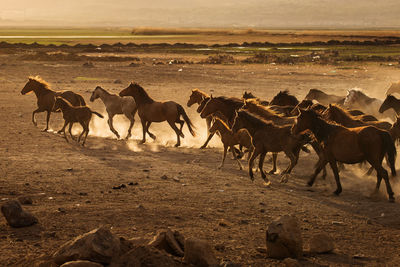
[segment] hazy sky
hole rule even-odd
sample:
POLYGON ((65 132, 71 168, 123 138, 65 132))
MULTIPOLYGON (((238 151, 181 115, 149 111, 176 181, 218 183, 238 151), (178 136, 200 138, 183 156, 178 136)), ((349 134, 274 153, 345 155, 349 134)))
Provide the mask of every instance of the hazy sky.
POLYGON ((143 26, 198 27, 299 27, 325 27, 329 28, 368 27, 400 27, 400 0, 276 0, 152 0, 148 1, 136 0, 0 0, 0 26, 11 25, 84 26, 128 26, 132 27, 143 26))

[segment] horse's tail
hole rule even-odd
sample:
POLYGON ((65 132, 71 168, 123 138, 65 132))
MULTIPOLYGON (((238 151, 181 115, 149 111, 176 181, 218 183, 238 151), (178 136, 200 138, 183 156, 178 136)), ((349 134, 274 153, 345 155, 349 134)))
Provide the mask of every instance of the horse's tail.
POLYGON ((101 114, 95 111, 91 110, 90 109, 91 113, 92 113, 100 117, 100 118, 104 118, 105 117, 101 114))
POLYGON ((389 133, 385 131, 383 131, 382 130, 381 135, 383 141, 383 145, 386 153, 388 157, 389 166, 390 166, 392 174, 392 176, 396 176, 396 171, 395 166, 396 156, 397 154, 395 146, 393 141, 389 133))
POLYGON ((196 136, 196 134, 194 130, 192 129, 195 128, 195 127, 187 115, 183 107, 179 104, 177 104, 178 114, 182 115, 183 118, 187 125, 189 130, 192 135, 192 136, 196 136))

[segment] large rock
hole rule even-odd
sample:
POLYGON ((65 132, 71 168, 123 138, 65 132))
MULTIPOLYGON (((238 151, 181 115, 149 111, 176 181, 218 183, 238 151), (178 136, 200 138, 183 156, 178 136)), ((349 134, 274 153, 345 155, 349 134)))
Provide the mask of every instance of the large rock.
POLYGON ((218 262, 215 256, 212 248, 210 244, 205 241, 192 238, 185 239, 184 262, 198 266, 202 267, 213 266, 218 266, 218 262))
POLYGON ((53 258, 56 263, 62 264, 68 261, 83 260, 87 260, 103 264, 109 264, 113 257, 119 256, 120 250, 120 240, 111 233, 109 229, 105 227, 100 228, 96 229, 77 237, 73 240, 66 243, 59 249, 53 254, 53 258))
POLYGON ((163 250, 173 255, 182 257, 184 254, 183 249, 184 251, 184 237, 178 232, 177 231, 173 232, 169 229, 165 230, 158 231, 158 232, 156 236, 155 235, 152 241, 150 241, 148 245, 156 247, 158 249, 163 250))
POLYGON ((296 218, 292 216, 285 215, 272 222, 268 227, 266 234, 266 238, 267 256, 273 258, 281 259, 289 257, 294 258, 300 258, 302 255, 302 240, 301 231, 296 218))
POLYGON ((81 260, 77 260, 79 261, 73 261, 67 262, 61 265, 60 267, 103 267, 103 265, 101 264, 89 261, 81 260))
POLYGON ((146 246, 140 245, 136 246, 128 252, 123 255, 118 259, 117 259, 110 264, 109 267, 148 267, 153 266, 162 267, 166 267, 183 266, 180 262, 174 260, 171 256, 167 254, 163 251, 161 251, 156 248, 152 246, 146 246))
POLYGON ((309 241, 309 248, 310 252, 315 253, 328 253, 333 251, 334 247, 334 241, 329 235, 322 233, 319 234, 315 234, 309 241))
POLYGON ((10 200, 12 201, 8 201, 1 206, 1 211, 6 219, 8 223, 11 227, 23 227, 30 226, 37 223, 38 219, 30 213, 26 211, 23 210, 22 207, 19 202, 15 200, 10 200))

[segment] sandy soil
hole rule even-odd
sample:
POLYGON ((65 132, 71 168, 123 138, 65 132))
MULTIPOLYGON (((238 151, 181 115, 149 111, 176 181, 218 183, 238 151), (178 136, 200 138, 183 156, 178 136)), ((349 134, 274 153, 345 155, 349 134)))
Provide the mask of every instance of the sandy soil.
MULTIPOLYGON (((398 68, 373 64, 341 69, 340 66, 296 65, 174 65, 127 67, 126 63, 96 63, 94 68, 83 68, 81 62, 62 62, 58 64, 42 62, 15 62, 12 55, 0 57, 0 182, 0 203, 21 196, 31 196, 35 204, 24 207, 39 218, 40 223, 36 226, 20 229, 11 229, 1 217, 0 222, 0 266, 30 266, 36 257, 49 254, 66 241, 101 225, 111 225, 113 233, 127 238, 150 237, 158 230, 168 227, 181 231, 184 235, 204 238, 220 249, 216 253, 220 260, 228 260, 248 266, 280 265, 280 261, 268 259, 257 248, 265 246, 265 230, 272 219, 285 214, 294 214, 300 221, 305 245, 313 234, 323 232, 331 235, 337 244, 334 253, 323 255, 305 255, 301 262, 308 265, 322 266, 365 265, 399 265, 400 209, 399 203, 389 204, 384 190, 378 197, 370 197, 376 178, 362 175, 368 168, 348 167, 342 172, 343 194, 338 197, 331 195, 335 187, 330 169, 326 181, 318 179, 314 187, 308 189, 305 185, 317 159, 315 154, 302 154, 287 184, 280 184, 280 174, 269 176, 273 183, 270 188, 265 188, 258 172, 253 184, 245 171, 239 171, 236 163, 229 157, 222 171, 217 169, 222 155, 221 144, 216 136, 211 148, 202 150, 198 148, 206 138, 205 123, 195 111, 195 107, 187 108, 186 103, 192 88, 199 88, 214 95, 241 96, 244 90, 250 90, 260 98, 269 99, 280 90, 288 89, 301 100, 310 88, 319 88, 328 92, 344 95, 349 88, 360 87, 373 96, 382 98, 390 82, 400 79, 398 68), (67 89, 80 92, 89 103, 90 92, 98 85, 117 93, 132 80, 138 81, 156 100, 175 100, 182 104, 197 127, 198 138, 190 138, 185 125, 186 137, 181 148, 174 148, 175 138, 167 123, 153 124, 151 129, 159 138, 144 145, 136 144, 141 137, 141 129, 138 122, 133 129, 134 137, 127 142, 115 139, 106 124, 106 120, 95 119, 85 148, 66 142, 61 136, 51 132, 43 133, 45 114, 38 115, 39 128, 31 124, 31 112, 37 107, 34 94, 23 96, 19 93, 30 75, 37 74, 49 81, 56 90, 67 89), (116 190, 111 187, 136 181, 138 185, 116 190), (224 227, 219 224, 222 219, 227 223, 224 227), (114 84, 118 78, 123 84, 114 84), (169 179, 160 179, 165 174, 169 179)), ((51 129, 59 130, 62 122, 60 114, 52 114, 51 129)), ((125 136, 127 120, 119 118, 115 127, 125 136)), ((89 104, 94 109, 104 113, 104 105, 97 101, 89 104)), ((281 170, 287 166, 288 160, 280 154, 278 166, 281 170)), ((400 202, 400 187, 396 179, 392 179, 396 196, 400 202)), ((272 166, 268 161, 264 167, 268 169, 272 166)))

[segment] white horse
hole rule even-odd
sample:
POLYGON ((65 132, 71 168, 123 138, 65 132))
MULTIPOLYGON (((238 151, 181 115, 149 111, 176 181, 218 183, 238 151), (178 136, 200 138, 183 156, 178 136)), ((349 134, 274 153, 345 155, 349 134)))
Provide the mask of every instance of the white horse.
POLYGON ((396 93, 400 94, 400 81, 392 83, 390 87, 388 89, 386 93, 386 95, 391 95, 395 93, 396 93))
POLYGON ((392 121, 396 117, 396 113, 392 110, 386 110, 383 114, 379 112, 380 106, 382 105, 383 101, 379 99, 370 97, 363 93, 361 89, 357 88, 349 89, 346 97, 344 101, 344 106, 348 109, 357 109, 362 111, 367 114, 372 115, 379 119, 383 119, 388 118, 392 121))
POLYGON ((108 122, 110 129, 117 137, 119 140, 120 136, 119 133, 114 129, 113 124, 113 117, 117 114, 123 114, 130 120, 130 124, 126 138, 127 140, 131 135, 131 130, 134 124, 134 117, 137 111, 137 107, 133 97, 127 96, 129 97, 120 97, 119 95, 110 93, 105 90, 99 86, 97 86, 92 93, 90 100, 92 102, 98 98, 100 98, 104 104, 106 108, 108 115, 108 122))

